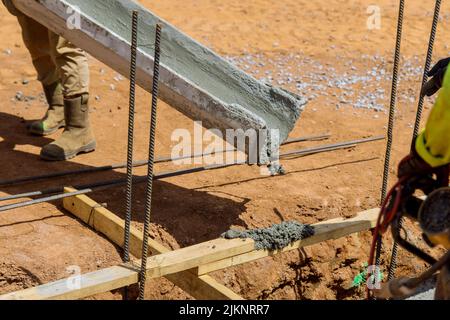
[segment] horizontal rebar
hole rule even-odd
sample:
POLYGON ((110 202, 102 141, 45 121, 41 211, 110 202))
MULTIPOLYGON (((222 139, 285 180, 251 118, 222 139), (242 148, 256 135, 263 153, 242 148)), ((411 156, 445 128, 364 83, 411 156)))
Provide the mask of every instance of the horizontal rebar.
MULTIPOLYGON (((297 150, 281 153, 279 158, 283 158, 297 156, 303 156, 353 147, 359 144, 381 140, 385 138, 384 136, 378 136, 369 138, 350 141, 297 150)), ((159 173, 154 175, 154 180, 158 180, 188 174, 225 168, 238 165, 246 164, 246 161, 242 161, 224 164, 211 165, 165 172, 159 173)), ((106 189, 125 184, 128 180, 123 178, 124 179, 120 179, 98 182, 96 183, 73 186, 76 189, 83 190, 85 191, 77 194, 85 194, 106 189)), ((72 196, 70 193, 63 193, 58 195, 59 197, 55 199, 51 196, 17 203, 12 207, 14 205, 8 205, 0 206, 0 212, 10 210, 15 208, 24 207, 39 203, 60 199, 72 196)), ((28 197, 33 196, 46 195, 60 192, 64 192, 64 186, 39 191, 31 192, 15 195, 8 196, 0 199, 0 201, 3 201, 28 197)), ((146 181, 147 177, 145 176, 133 178, 133 183, 138 184, 146 181)))
MULTIPOLYGON (((103 166, 86 168, 75 170, 70 170, 58 172, 54 172, 35 176, 30 176, 7 180, 0 180, 0 186, 10 186, 26 182, 30 182, 47 179, 62 177, 72 175, 76 175, 88 173, 92 173, 126 168, 128 163, 119 163, 117 164, 103 166)), ((203 153, 193 153, 195 154, 176 157, 166 156, 156 158, 154 163, 162 163, 171 161, 175 161, 192 158, 196 158, 219 153, 215 151, 203 153)), ((327 139, 332 135, 329 134, 324 134, 320 135, 288 139, 281 145, 284 145, 308 141, 319 141, 327 139)), ((148 160, 133 161, 133 167, 139 167, 147 165, 148 160)), ((236 148, 226 148, 219 152, 229 152, 236 151, 236 148)))
POLYGON ((328 139, 331 137, 331 134, 324 134, 320 135, 308 136, 297 138, 290 138, 288 139, 280 145, 285 145, 295 143, 309 141, 320 141, 328 139))
POLYGON ((333 150, 342 148, 349 147, 356 145, 375 141, 384 140, 386 136, 376 136, 374 137, 373 137, 362 139, 345 142, 330 144, 317 147, 306 148, 304 149, 281 153, 279 157, 295 156, 300 155, 303 153, 309 154, 310 151, 314 152, 319 151, 323 149, 327 151, 329 150, 333 150))
POLYGON ((6 211, 14 209, 33 205, 41 203, 46 202, 57 200, 68 197, 84 194, 86 194, 93 191, 92 189, 83 189, 85 190, 80 190, 68 193, 59 194, 43 198, 36 199, 18 203, 2 206, 0 208, 0 212, 6 211))
MULTIPOLYGON (((126 164, 122 163, 120 164, 114 164, 105 166, 97 167, 84 168, 82 169, 56 172, 35 176, 31 176, 14 179, 0 181, 0 186, 9 186, 25 182, 29 182, 46 179, 61 177, 71 175, 76 175, 86 173, 91 173, 112 170, 124 168, 126 167, 126 164)), ((146 161, 138 161, 132 164, 136 167, 146 165, 146 161)))

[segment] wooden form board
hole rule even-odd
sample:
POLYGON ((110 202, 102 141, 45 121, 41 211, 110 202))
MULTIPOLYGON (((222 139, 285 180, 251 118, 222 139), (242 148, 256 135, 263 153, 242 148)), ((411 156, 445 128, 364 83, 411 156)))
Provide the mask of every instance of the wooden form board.
MULTIPOLYGON (((297 242, 282 250, 276 251, 258 251, 254 249, 254 241, 250 239, 236 239, 232 240, 218 239, 174 251, 166 252, 150 257, 147 263, 147 272, 148 278, 152 278, 171 275, 196 268, 196 272, 201 276, 197 279, 204 279, 205 273, 214 271, 284 252, 319 243, 323 241, 339 238, 357 232, 368 230, 374 227, 378 214, 378 209, 372 209, 361 213, 350 219, 335 219, 315 224, 316 232, 313 237, 297 242)), ((100 270, 80 276, 80 286, 76 288, 68 285, 67 279, 62 280, 0 296, 0 300, 13 299, 37 300, 44 299, 77 299, 116 289, 136 283, 138 279, 137 269, 130 265, 123 265, 100 270)), ((86 217, 94 227, 107 222, 108 218, 102 215, 102 219, 93 218, 91 209, 86 217)), ((163 251, 160 244, 154 244, 159 250, 163 251)), ((112 215, 111 220, 119 218, 108 211, 112 215)), ((135 244, 132 250, 137 250, 139 244, 135 244)), ((192 285, 185 278, 185 285, 192 285)), ((99 207, 94 210, 107 210, 99 207)), ((137 237, 136 233, 132 238, 137 237)))
MULTIPOLYGON (((80 299, 100 293, 106 292, 134 284, 138 282, 138 270, 135 265, 131 264, 115 266, 81 275, 77 280, 78 286, 73 286, 68 279, 64 279, 24 290, 7 294, 0 296, 0 300, 42 300, 65 299, 80 299)), ((254 245, 253 241, 232 240, 218 239, 185 248, 149 257, 147 261, 147 279, 160 277, 188 270, 203 264, 211 262, 247 252, 252 251, 254 245)))
MULTIPOLYGON (((124 247, 124 235, 125 221, 97 203, 86 195, 82 195, 63 199, 63 207, 95 230, 103 234, 114 243, 121 247, 124 247)), ((198 277, 195 273, 195 269, 174 274, 166 275, 166 278, 197 299, 224 300, 243 300, 241 297, 208 275, 198 277)), ((131 226, 130 231, 130 253, 137 258, 141 258, 143 238, 142 232, 131 226)), ((152 239, 148 239, 149 248, 152 254, 155 255, 169 252, 171 250, 152 239)), ((65 192, 71 192, 75 189, 66 188, 65 192)))
POLYGON ((250 252, 235 256, 219 261, 214 262, 200 266, 196 269, 199 275, 205 274, 222 269, 242 264, 260 259, 265 257, 277 255, 277 254, 312 245, 328 240, 336 239, 355 233, 360 232, 374 228, 379 214, 379 209, 371 209, 360 213, 351 219, 338 218, 314 224, 315 230, 315 235, 306 239, 292 243, 292 244, 281 250, 272 251, 266 250, 254 250, 250 252))

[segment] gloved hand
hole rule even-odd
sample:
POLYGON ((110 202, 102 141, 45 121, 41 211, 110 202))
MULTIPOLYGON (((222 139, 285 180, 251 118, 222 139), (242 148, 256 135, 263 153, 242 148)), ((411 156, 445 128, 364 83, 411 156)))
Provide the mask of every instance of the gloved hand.
POLYGON ((401 160, 398 166, 398 171, 397 175, 400 179, 405 177, 422 176, 426 175, 435 174, 439 186, 449 186, 450 164, 446 164, 438 167, 434 167, 424 160, 419 154, 416 150, 416 138, 412 144, 412 145, 410 154, 401 160))
POLYGON ((17 16, 21 14, 21 13, 14 5, 12 1, 13 0, 2 0, 3 3, 7 9, 12 15, 17 16))
POLYGON ((445 73, 450 62, 450 57, 440 60, 428 73, 428 77, 432 77, 425 85, 422 90, 421 95, 424 96, 431 96, 435 94, 442 86, 445 73))
POLYGON ((401 178, 407 176, 426 174, 432 170, 431 166, 427 163, 416 153, 415 154, 411 153, 411 154, 402 159, 398 167, 398 177, 401 178))
POLYGON ((420 156, 417 152, 415 146, 415 141, 412 145, 410 154, 401 160, 398 167, 398 177, 401 178, 407 176, 413 176, 430 173, 432 171, 432 167, 424 160, 420 156))

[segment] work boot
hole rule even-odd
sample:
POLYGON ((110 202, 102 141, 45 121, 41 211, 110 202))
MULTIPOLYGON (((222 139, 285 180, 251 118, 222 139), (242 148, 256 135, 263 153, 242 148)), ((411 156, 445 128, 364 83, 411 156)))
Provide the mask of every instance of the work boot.
POLYGON ((58 81, 52 85, 44 86, 45 95, 49 106, 47 111, 43 119, 33 122, 29 125, 28 129, 30 133, 37 135, 43 136, 52 134, 65 125, 64 116, 64 105, 63 90, 61 85, 58 81))
POLYGON ((65 128, 60 138, 50 144, 43 147, 40 154, 42 159, 53 161, 61 161, 70 159, 81 153, 87 153, 95 150, 96 146, 96 142, 91 129, 89 121, 89 109, 88 105, 89 95, 85 94, 78 97, 64 100, 65 128))

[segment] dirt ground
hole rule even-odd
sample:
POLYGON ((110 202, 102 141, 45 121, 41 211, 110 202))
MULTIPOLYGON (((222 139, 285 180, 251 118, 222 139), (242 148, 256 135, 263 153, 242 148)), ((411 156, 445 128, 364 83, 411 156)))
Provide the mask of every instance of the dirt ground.
MULTIPOLYGON (((288 0, 279 1, 259 0, 177 0, 152 1, 142 0, 143 4, 180 29, 211 48, 256 77, 309 97, 309 102, 291 137, 330 133, 329 143, 385 134, 387 121, 397 9, 396 1, 380 0, 376 2, 381 10, 381 27, 369 31, 366 22, 370 15, 367 10, 372 0, 330 0, 324 1, 288 0)), ((216 238, 231 227, 251 228, 264 227, 287 220, 311 223, 341 216, 348 217, 360 211, 378 206, 379 202, 385 143, 381 141, 362 145, 356 148, 283 161, 287 175, 268 178, 260 176, 258 167, 242 166, 176 177, 156 182, 153 205, 152 236, 172 249, 216 238)), ((98 143, 98 150, 64 163, 41 162, 38 155, 41 147, 58 137, 59 133, 43 138, 27 135, 25 125, 27 121, 41 117, 46 108, 28 53, 22 42, 17 21, 0 5, 0 160, 0 180, 49 172, 119 163, 126 160, 128 82, 91 57, 92 120, 98 143), (16 97, 20 91, 26 98, 16 97)), ((107 240, 89 229, 62 210, 60 201, 7 212, 0 215, 0 294, 67 277, 72 266, 78 266, 83 273, 120 263, 121 251, 107 240)), ((371 233, 367 232, 214 273, 213 277, 247 299, 361 299, 365 289, 350 286, 368 256, 371 233)), ((434 0, 407 2, 402 50, 402 69, 390 184, 394 181, 396 164, 409 150, 434 0)), ((161 101, 158 118, 157 155, 171 155, 171 134, 175 128, 193 129, 193 122, 161 101)), ((1 195, 29 191, 56 185, 72 185, 125 176, 123 170, 0 188, 1 195)), ((136 125, 136 159, 145 159, 147 155, 150 95, 139 89, 136 125)), ((149 282, 147 297, 154 299, 185 299, 191 297, 166 280, 159 279, 149 282)), ((434 60, 450 55, 445 31, 449 28, 450 3, 444 2, 436 43, 434 60)), ((117 188, 91 195, 96 201, 107 204, 110 210, 123 217, 125 189, 117 188)), ((406 275, 422 271, 425 265, 401 250, 398 273, 406 275)), ((144 189, 142 185, 135 188, 134 225, 142 228, 144 189)), ((297 149, 327 142, 310 142, 287 146, 283 150, 297 149)), ((156 165, 157 172, 179 168, 169 163, 156 165)), ((93 298, 99 299, 119 299, 120 295, 107 293, 93 298)), ((411 232, 411 239, 420 242, 417 232, 411 232)), ((136 169, 136 175, 145 175, 145 168, 136 169)), ((426 112, 432 105, 432 99, 426 101, 426 112)), ((385 251, 383 265, 388 265, 385 251)), ((386 241, 389 250, 392 242, 386 241)))

